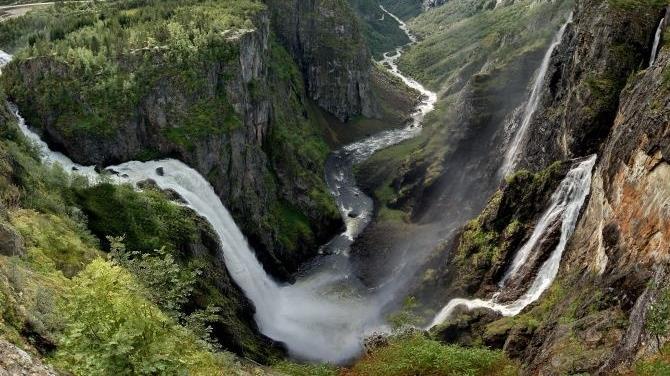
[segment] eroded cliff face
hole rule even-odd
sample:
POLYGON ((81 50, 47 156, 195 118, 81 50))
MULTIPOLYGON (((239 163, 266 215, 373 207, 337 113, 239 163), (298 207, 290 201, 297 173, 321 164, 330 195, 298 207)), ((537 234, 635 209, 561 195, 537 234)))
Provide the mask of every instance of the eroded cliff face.
POLYGON ((540 169, 557 160, 582 156, 597 152, 610 131, 619 102, 619 95, 631 73, 647 66, 655 30, 664 11, 662 6, 636 6, 631 8, 609 1, 577 1, 574 13, 574 20, 568 27, 561 43, 555 53, 544 86, 543 97, 529 129, 521 166, 540 169))
POLYGON ((371 66, 371 57, 362 35, 362 31, 356 16, 345 1, 339 0, 266 0, 272 16, 273 28, 285 46, 291 53, 299 64, 302 71, 309 96, 321 107, 342 121, 346 121, 358 115, 373 117, 377 112, 372 98, 370 82, 371 66))
POLYGON ((670 89, 666 77, 670 71, 670 54, 663 49, 655 66, 637 74, 622 95, 620 106, 610 134, 605 142, 594 175, 590 199, 564 257, 560 283, 575 290, 592 291, 596 297, 569 291, 556 305, 558 309, 538 330, 524 356, 528 357, 529 370, 535 372, 558 373, 557 360, 566 356, 562 348, 569 341, 599 355, 593 362, 582 364, 585 369, 606 374, 616 371, 624 371, 637 359, 657 352, 657 343, 646 329, 647 314, 657 296, 667 288, 669 277, 667 271, 670 246, 670 166, 668 157, 670 141, 670 89), (561 318, 569 314, 566 304, 579 307, 568 324, 561 323, 561 318), (590 302, 591 309, 584 308, 590 302))
MULTIPOLYGON (((487 311, 461 312, 435 333, 444 340, 464 344, 482 343, 502 349, 522 362, 524 374, 558 375, 579 373, 600 374, 628 373, 636 361, 658 353, 657 339, 648 331, 649 311, 659 297, 667 293, 670 240, 670 166, 668 158, 670 139, 670 88, 667 77, 670 71, 670 53, 662 49, 654 66, 646 69, 652 39, 664 8, 619 10, 610 2, 581 1, 577 6, 574 24, 567 32, 565 41, 553 58, 553 71, 546 80, 544 98, 532 126, 523 164, 540 170, 552 161, 598 153, 589 196, 574 234, 564 253, 558 277, 538 301, 516 317, 502 318, 487 311)), ((486 210, 465 229, 458 242, 447 247, 452 255, 450 288, 472 296, 488 297, 501 278, 494 273, 505 264, 511 242, 518 238, 518 225, 513 232, 507 227, 491 226, 500 221, 500 197, 509 196, 510 183, 491 200, 486 210)), ((518 207, 541 201, 536 195, 515 200, 518 207)), ((545 244, 535 250, 541 260, 545 244)), ((531 213, 520 225, 533 222, 531 213)), ((544 243, 551 244, 553 236, 549 235, 544 243)))

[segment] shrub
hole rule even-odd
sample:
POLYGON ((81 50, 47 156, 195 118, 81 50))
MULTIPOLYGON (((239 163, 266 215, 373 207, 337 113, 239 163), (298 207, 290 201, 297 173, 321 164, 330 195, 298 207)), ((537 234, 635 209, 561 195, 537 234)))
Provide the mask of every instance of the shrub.
POLYGON ((130 273, 118 266, 98 258, 72 280, 72 285, 64 295, 59 310, 64 319, 65 329, 55 356, 56 363, 63 368, 78 375, 134 375, 221 374, 226 360, 201 348, 191 333, 177 324, 146 299, 142 289, 130 273))

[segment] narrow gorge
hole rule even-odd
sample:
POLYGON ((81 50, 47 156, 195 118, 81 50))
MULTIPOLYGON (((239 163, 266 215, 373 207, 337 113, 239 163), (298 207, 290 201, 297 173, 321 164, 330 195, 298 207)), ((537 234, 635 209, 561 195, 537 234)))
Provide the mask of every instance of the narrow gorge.
POLYGON ((0 3, 0 265, 0 373, 47 375, 407 375, 663 375, 670 372, 667 344, 670 324, 667 255, 670 245, 669 103, 667 33, 670 5, 659 1, 391 0, 239 0, 136 0, 99 2, 0 3))

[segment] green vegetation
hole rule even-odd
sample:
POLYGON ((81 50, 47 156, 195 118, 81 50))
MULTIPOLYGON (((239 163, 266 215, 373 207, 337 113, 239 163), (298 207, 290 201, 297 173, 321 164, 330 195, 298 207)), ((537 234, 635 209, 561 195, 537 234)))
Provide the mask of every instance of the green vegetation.
POLYGON ((657 298, 650 306, 647 313, 646 328, 649 333, 655 337, 659 352, 663 351, 661 345, 662 345, 661 338, 667 335, 670 330, 670 288, 663 288, 659 293, 657 298))
POLYGON ((405 334, 391 339, 389 345, 375 349, 354 365, 350 370, 342 373, 347 376, 374 376, 378 375, 395 376, 422 376, 499 375, 517 375, 517 370, 515 364, 508 360, 501 351, 495 351, 482 348, 467 348, 451 345, 444 345, 438 342, 427 338, 420 334, 405 334))
POLYGON ((637 376, 661 376, 670 375, 670 351, 667 344, 664 349, 658 354, 649 358, 643 359, 637 362, 634 366, 633 370, 634 370, 633 374, 637 376))
POLYGON ((484 9, 484 0, 468 0, 466 1, 450 2, 429 12, 424 13, 410 22, 410 27, 424 40, 404 56, 401 61, 403 69, 424 84, 435 89, 444 88, 448 85, 455 83, 461 74, 473 74, 473 69, 487 61, 494 61, 496 66, 502 67, 530 52, 543 51, 571 5, 569 1, 542 4, 537 6, 527 1, 517 2, 512 5, 489 10, 484 9), (535 22, 543 20, 540 26, 535 22))
POLYGON ((393 18, 389 16, 380 9, 378 1, 374 0, 349 0, 362 22, 364 26, 364 34, 371 51, 375 59, 379 60, 383 53, 394 50, 397 46, 401 46, 410 42, 404 32, 398 28, 398 24, 393 18))
POLYGON ((64 135, 87 134, 102 138, 114 135, 117 129, 138 117, 135 110, 150 91, 157 90, 169 97, 180 96, 185 105, 170 107, 166 116, 172 119, 174 126, 164 130, 167 139, 190 149, 194 142, 214 134, 231 131, 240 125, 222 85, 214 85, 206 79, 211 65, 224 63, 238 56, 236 40, 238 34, 254 28, 251 17, 264 7, 257 1, 251 0, 228 2, 202 1, 168 1, 140 0, 127 2, 69 3, 32 12, 26 16, 1 24, 0 43, 4 48, 28 45, 18 52, 15 61, 6 69, 3 81, 6 90, 22 109, 30 124, 41 125, 46 114, 54 114, 53 127, 64 135), (21 72, 29 67, 42 70, 42 75, 28 79, 21 72))
POLYGON ((138 194, 131 185, 119 186, 108 183, 103 183, 95 186, 76 189, 75 194, 77 204, 81 207, 88 220, 88 226, 93 233, 101 239, 106 239, 107 236, 124 237, 124 243, 132 250, 142 252, 149 252, 165 247, 170 251, 181 249, 190 242, 194 241, 197 234, 195 220, 191 211, 166 200, 164 195, 156 190, 146 189, 142 194, 138 194))
POLYGON ((287 361, 283 361, 273 366, 272 368, 277 371, 289 376, 337 376, 339 373, 338 369, 332 366, 321 364, 300 364, 287 361))
POLYGON ((194 336, 184 328, 179 326, 144 297, 141 288, 132 275, 120 267, 99 259, 94 261, 71 281, 71 286, 64 295, 58 311, 64 322, 64 328, 54 360, 57 365, 79 375, 103 374, 124 375, 152 375, 156 374, 175 375, 184 373, 206 375, 224 372, 231 362, 230 357, 215 354, 202 347, 194 336))

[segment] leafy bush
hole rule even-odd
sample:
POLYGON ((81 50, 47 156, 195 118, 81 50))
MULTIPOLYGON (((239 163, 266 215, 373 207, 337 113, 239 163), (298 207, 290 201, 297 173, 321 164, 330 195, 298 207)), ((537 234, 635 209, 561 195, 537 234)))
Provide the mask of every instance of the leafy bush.
POLYGON ((173 321, 145 298, 143 290, 132 275, 119 266, 97 259, 72 280, 72 287, 64 294, 59 311, 65 321, 65 329, 54 358, 56 363, 63 368, 78 375, 173 375, 190 373, 203 375, 220 374, 227 365, 226 360, 198 346, 193 335, 173 321))
POLYGON ((649 307, 647 313, 647 317, 645 325, 648 332, 655 337, 657 344, 658 350, 662 352, 661 343, 661 338, 667 335, 670 331, 670 288, 664 288, 659 292, 659 296, 657 298, 649 307))

